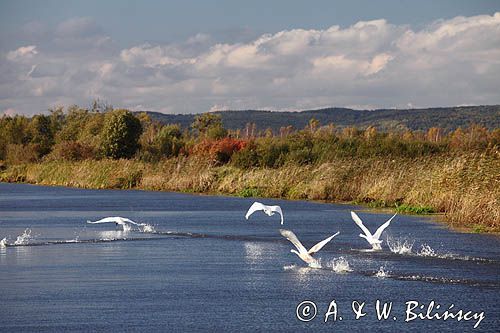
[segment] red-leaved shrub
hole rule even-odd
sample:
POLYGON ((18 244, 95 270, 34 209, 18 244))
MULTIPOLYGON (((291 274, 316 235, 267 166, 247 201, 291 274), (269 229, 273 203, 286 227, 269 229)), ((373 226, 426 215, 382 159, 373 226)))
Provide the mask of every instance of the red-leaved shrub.
POLYGON ((219 164, 224 164, 230 161, 232 154, 242 149, 247 145, 247 141, 227 137, 221 139, 215 140, 206 139, 200 142, 193 147, 192 152, 193 154, 208 157, 212 161, 219 164))

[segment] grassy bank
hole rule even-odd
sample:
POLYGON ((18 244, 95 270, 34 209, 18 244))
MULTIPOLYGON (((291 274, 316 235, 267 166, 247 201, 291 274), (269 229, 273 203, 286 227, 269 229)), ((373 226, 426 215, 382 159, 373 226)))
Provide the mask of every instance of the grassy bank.
POLYGON ((58 185, 88 188, 135 188, 139 189, 270 197, 276 198, 322 200, 337 202, 355 202, 377 207, 391 207, 400 212, 418 214, 435 212, 444 214, 446 221, 452 226, 478 232, 500 232, 500 158, 493 154, 466 153, 458 155, 444 155, 415 158, 341 158, 332 162, 307 165, 285 165, 279 168, 254 168, 246 170, 229 165, 215 166, 200 158, 173 158, 154 163, 148 163, 137 160, 86 160, 77 162, 57 161, 9 166, 0 173, 0 181, 21 182, 45 185, 58 185))

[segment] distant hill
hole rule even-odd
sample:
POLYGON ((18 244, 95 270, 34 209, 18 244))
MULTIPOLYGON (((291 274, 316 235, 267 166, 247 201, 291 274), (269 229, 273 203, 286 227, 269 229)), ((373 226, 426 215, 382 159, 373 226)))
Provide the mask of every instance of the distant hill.
MULTIPOLYGON (((356 110, 345 108, 329 108, 294 112, 250 110, 230 111, 218 111, 213 113, 221 115, 225 127, 229 129, 244 128, 247 123, 255 123, 259 131, 270 127, 275 131, 279 131, 280 127, 291 125, 297 129, 304 128, 312 117, 320 121, 321 126, 332 123, 339 127, 353 126, 360 127, 375 126, 381 130, 397 129, 426 130, 432 127, 440 127, 450 131, 460 127, 465 127, 471 124, 478 124, 491 129, 500 127, 500 105, 492 105, 490 106, 472 106, 417 109, 389 109, 367 110, 356 110)), ((146 111, 153 119, 165 123, 177 123, 184 127, 188 127, 194 120, 195 114, 168 114, 146 111)))

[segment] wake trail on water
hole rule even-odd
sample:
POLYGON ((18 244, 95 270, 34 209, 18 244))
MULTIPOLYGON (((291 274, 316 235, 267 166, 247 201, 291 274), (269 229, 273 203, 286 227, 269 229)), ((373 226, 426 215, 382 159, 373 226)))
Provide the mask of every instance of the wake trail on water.
POLYGON ((495 262, 495 260, 484 258, 460 255, 449 252, 441 253, 437 251, 427 244, 421 244, 420 249, 414 251, 415 240, 408 239, 404 238, 394 238, 388 237, 386 241, 390 251, 395 254, 406 256, 414 256, 416 257, 441 259, 450 260, 475 261, 482 262, 495 262))
MULTIPOLYGON (((90 239, 81 239, 78 235, 73 238, 68 240, 36 241, 31 229, 27 228, 21 234, 17 236, 15 241, 10 244, 7 238, 0 239, 0 248, 13 247, 23 247, 57 245, 74 244, 93 244, 114 242, 137 241, 154 241, 160 239, 203 238, 218 239, 234 241, 258 241, 282 243, 283 240, 272 237, 262 237, 243 235, 219 235, 199 233, 168 231, 156 231, 151 225, 152 229, 144 228, 139 230, 140 233, 147 233, 156 235, 159 237, 110 237, 90 239)), ((496 281, 485 281, 465 279, 429 276, 418 274, 404 274, 392 273, 386 270, 382 265, 378 271, 359 271, 352 268, 349 262, 345 257, 341 256, 330 261, 324 266, 314 268, 299 266, 294 264, 282 266, 285 271, 300 271, 301 273, 318 270, 334 272, 338 274, 352 273, 382 279, 390 279, 404 281, 411 281, 444 284, 454 284, 484 287, 500 289, 500 283, 496 281)), ((401 239, 388 239, 387 243, 392 254, 414 256, 412 257, 464 260, 485 261, 494 262, 493 260, 455 255, 450 253, 442 254, 438 253, 427 244, 422 244, 420 250, 414 251, 414 241, 401 239)), ((366 253, 375 256, 384 255, 384 252, 378 251, 366 253)))
POLYGON ((348 273, 360 276, 370 277, 368 278, 386 279, 400 281, 418 282, 439 284, 452 285, 461 285, 475 287, 491 288, 496 290, 500 288, 500 284, 498 281, 478 280, 454 278, 429 276, 418 274, 403 274, 395 272, 393 273, 388 271, 385 267, 381 266, 378 271, 362 271, 351 268, 347 260, 341 257, 331 261, 328 265, 321 267, 314 268, 292 264, 283 266, 284 271, 302 274, 318 272, 331 272, 333 271, 338 274, 344 274, 348 273))
POLYGON ((22 244, 13 244, 15 243, 9 244, 10 243, 5 244, 5 247, 26 247, 45 246, 54 245, 77 244, 86 244, 103 243, 118 242, 141 241, 152 241, 160 239, 172 239, 172 237, 157 237, 153 238, 149 237, 135 237, 131 238, 108 238, 86 239, 57 240, 52 241, 34 242, 22 244))
MULTIPOLYGON (((41 246, 71 244, 86 244, 101 243, 131 241, 139 241, 163 239, 169 238, 170 239, 174 237, 109 237, 86 239, 80 239, 80 235, 76 235, 73 239, 63 240, 35 241, 35 239, 30 228, 26 228, 23 233, 17 236, 15 242, 9 242, 8 238, 6 237, 0 240, 0 248, 15 247, 22 247, 41 246)), ((139 231, 141 233, 150 233, 154 234, 155 230, 153 226, 144 223, 139 231)))
MULTIPOLYGON (((201 238, 233 241, 256 242, 286 243, 286 240, 272 236, 230 235, 175 231, 157 231, 153 225, 142 223, 139 229, 130 231, 132 233, 140 233, 154 235, 154 237, 118 237, 111 237, 88 239, 79 239, 78 235, 74 239, 37 242, 32 234, 32 230, 27 227, 22 234, 18 235, 14 242, 9 242, 7 238, 0 239, 0 248, 20 246, 35 246, 50 245, 73 244, 85 244, 114 242, 155 240, 156 239, 189 238, 197 239, 201 238)), ((452 253, 440 253, 427 244, 421 244, 420 249, 415 250, 415 241, 407 238, 394 238, 388 237, 386 241, 389 251, 374 251, 371 249, 352 249, 344 253, 348 254, 353 252, 378 258, 389 258, 388 254, 400 256, 406 256, 425 259, 463 261, 491 264, 497 264, 498 261, 491 259, 459 255, 452 253)), ((351 268, 345 258, 341 257, 331 261, 327 264, 328 268, 336 272, 349 272, 351 268)))
POLYGON ((244 241, 265 242, 286 243, 286 240, 272 236, 267 237, 263 236, 239 235, 221 235, 213 234, 197 233, 189 232, 167 231, 156 231, 152 234, 163 235, 176 236, 190 238, 202 238, 217 239, 233 241, 244 241))

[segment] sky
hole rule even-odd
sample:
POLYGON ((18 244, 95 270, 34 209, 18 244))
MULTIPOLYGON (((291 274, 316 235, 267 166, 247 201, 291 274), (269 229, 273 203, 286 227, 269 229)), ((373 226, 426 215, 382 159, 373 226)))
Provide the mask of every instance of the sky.
POLYGON ((339 1, 252 1, 222 0, 146 1, 0 0, 0 114, 36 114, 58 106, 79 105, 85 107, 97 98, 116 107, 170 113, 195 113, 219 110, 267 109, 272 110, 301 110, 334 106, 361 109, 500 104, 500 1, 464 0, 377 1, 367 0, 339 1))

